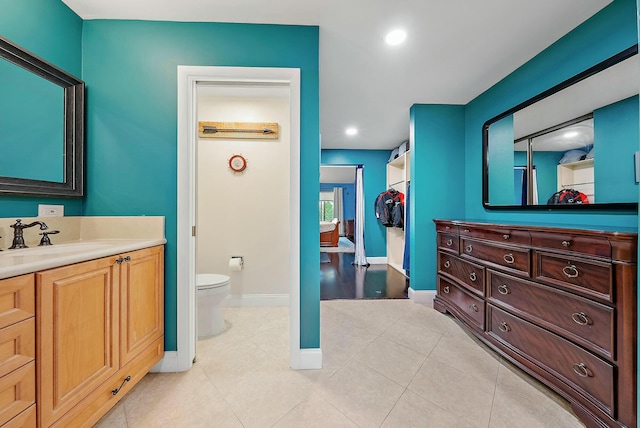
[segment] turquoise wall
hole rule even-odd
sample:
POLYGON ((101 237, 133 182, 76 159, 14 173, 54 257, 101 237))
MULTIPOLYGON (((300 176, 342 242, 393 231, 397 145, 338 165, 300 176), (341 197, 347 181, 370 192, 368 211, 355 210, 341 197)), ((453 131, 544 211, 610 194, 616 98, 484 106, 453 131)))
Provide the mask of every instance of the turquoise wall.
POLYGON ((537 180, 538 198, 539 204, 545 205, 548 200, 557 190, 557 168, 559 161, 562 157, 564 152, 535 151, 533 155, 533 164, 536 168, 537 180))
POLYGON ((597 202, 638 202, 638 185, 635 181, 635 171, 634 154, 638 149, 638 142, 640 138, 638 123, 639 113, 638 96, 634 96, 594 111, 594 153, 595 195, 597 202))
POLYGON ((321 165, 364 165, 363 175, 365 200, 364 204, 365 210, 365 222, 364 226, 365 242, 365 249, 367 257, 386 257, 386 227, 382 226, 375 217, 374 204, 376 197, 386 189, 386 166, 390 156, 391 150, 340 150, 326 149, 321 151, 321 165))
MULTIPOLYGON (((0 0, 0 35, 18 45, 75 76, 80 76, 82 69, 82 34, 83 22, 78 16, 59 0, 0 0)), ((38 203, 65 205, 65 215, 82 215, 82 199, 72 199, 8 196, 0 196, 0 217, 25 217, 36 216, 38 203)), ((21 103, 15 104, 16 110, 34 109, 33 104, 23 99, 21 103)), ((0 248, 6 247, 6 238, 2 238, 0 248)), ((2 155, 6 157, 7 150, 2 155)))
POLYGON ((464 126, 465 110, 464 106, 447 105, 412 105, 410 112, 410 139, 411 143, 410 162, 411 199, 410 206, 410 224, 409 231, 411 262, 411 287, 415 290, 436 290, 436 239, 434 219, 464 219, 464 194, 465 172, 462 167, 465 163, 464 140, 464 126))
POLYGON ((498 83, 473 100, 466 106, 465 165, 466 176, 465 193, 465 207, 466 217, 470 219, 493 221, 515 221, 572 225, 610 225, 638 227, 637 212, 607 212, 581 213, 487 210, 482 205, 482 126, 488 120, 551 87, 637 43, 636 0, 614 0, 611 4, 552 45, 498 83))
POLYGON ((87 124, 87 193, 84 211, 86 215, 160 215, 166 217, 165 318, 165 349, 176 350, 177 240, 176 222, 177 162, 177 65, 290 67, 301 69, 301 216, 301 298, 301 348, 319 348, 319 230, 318 219, 319 141, 318 27, 236 24, 98 20, 84 22, 83 43, 83 78, 86 82, 88 95, 87 124))
POLYGON ((488 155, 490 169, 489 180, 489 200, 492 205, 513 205, 514 181, 503 178, 513 176, 514 160, 514 132, 513 115, 510 115, 492 124, 489 128, 488 133, 491 146, 488 155))

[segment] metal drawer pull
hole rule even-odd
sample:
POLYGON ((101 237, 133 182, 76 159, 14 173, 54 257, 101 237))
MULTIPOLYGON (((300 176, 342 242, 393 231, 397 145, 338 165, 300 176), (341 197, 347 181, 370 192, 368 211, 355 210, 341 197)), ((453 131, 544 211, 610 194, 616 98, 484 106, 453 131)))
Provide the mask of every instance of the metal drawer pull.
POLYGON ((579 272, 575 265, 568 265, 563 268, 563 273, 569 278, 574 278, 578 276, 579 272))
POLYGON ((449 260, 446 260, 444 264, 445 269, 446 268, 448 268, 452 265, 451 264, 449 260))
POLYGON ((578 312, 580 313, 574 313, 572 314, 572 318, 574 322, 580 325, 587 325, 592 323, 588 316, 583 312, 578 312))
POLYGON ((470 280, 474 282, 477 280, 477 276, 475 272, 472 272, 470 275, 470 280))
POLYGON ((510 293, 510 291, 507 285, 505 284, 503 284, 498 287, 498 292, 501 294, 506 295, 510 293))
POLYGON ((511 329, 506 322, 501 322, 498 327, 500 331, 505 332, 509 332, 511 329))
POLYGON ((510 253, 505 255, 504 254, 503 259, 504 261, 509 264, 513 264, 515 262, 515 258, 514 258, 513 254, 510 253))
POLYGON ((478 312, 479 310, 477 305, 475 304, 473 304, 469 306, 469 309, 475 312, 478 312))
POLYGON ((445 226, 445 230, 450 230, 450 226, 445 226))
POLYGON ((510 235, 508 234, 503 234, 502 237, 506 240, 508 240, 510 237, 510 235))
POLYGON ((567 240, 561 242, 562 246, 567 247, 569 247, 571 245, 570 241, 565 241, 567 240))
POLYGON ((464 234, 465 233, 469 233, 471 231, 468 229, 463 229, 464 234))
POLYGON ((131 380, 131 376, 127 376, 123 381, 121 385, 117 388, 112 390, 111 392, 113 396, 117 395, 124 386, 125 384, 131 380))
POLYGON ((446 242, 447 247, 448 246, 451 246, 453 243, 452 239, 448 239, 446 242))
POLYGON ((451 291, 450 290, 449 286, 446 286, 443 288, 443 292, 447 294, 451 291))
POLYGON ((469 244, 466 248, 466 252, 471 253, 473 250, 472 245, 469 244))
POLYGON ((592 375, 584 363, 577 363, 573 365, 573 370, 578 376, 583 377, 588 377, 592 375))

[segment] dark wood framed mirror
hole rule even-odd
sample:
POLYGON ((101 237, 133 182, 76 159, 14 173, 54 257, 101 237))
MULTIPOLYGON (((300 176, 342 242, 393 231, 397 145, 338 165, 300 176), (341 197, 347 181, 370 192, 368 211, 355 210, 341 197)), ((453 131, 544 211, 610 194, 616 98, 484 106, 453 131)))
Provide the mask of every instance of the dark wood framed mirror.
POLYGON ((0 135, 0 194, 13 195, 57 197, 82 197, 84 193, 84 151, 85 131, 84 127, 85 95, 85 86, 84 82, 5 38, 0 38, 0 82, 0 135))
POLYGON ((483 206, 488 209, 565 210, 613 210, 638 211, 637 161, 639 124, 638 93, 640 70, 637 44, 627 49, 485 122, 482 129, 483 151, 483 206), (568 197, 575 196, 571 203, 558 201, 558 197, 568 197))

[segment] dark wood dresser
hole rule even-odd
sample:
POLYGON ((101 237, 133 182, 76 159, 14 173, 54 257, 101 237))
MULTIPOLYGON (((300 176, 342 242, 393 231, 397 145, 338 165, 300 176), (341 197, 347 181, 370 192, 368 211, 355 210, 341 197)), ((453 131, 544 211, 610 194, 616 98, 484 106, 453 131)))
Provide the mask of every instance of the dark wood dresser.
POLYGON ((435 220, 437 233, 437 291, 433 307, 440 312, 449 312, 465 324, 478 338, 507 359, 569 400, 576 415, 589 427, 637 427, 637 384, 637 233, 531 226, 522 226, 443 220, 435 220))

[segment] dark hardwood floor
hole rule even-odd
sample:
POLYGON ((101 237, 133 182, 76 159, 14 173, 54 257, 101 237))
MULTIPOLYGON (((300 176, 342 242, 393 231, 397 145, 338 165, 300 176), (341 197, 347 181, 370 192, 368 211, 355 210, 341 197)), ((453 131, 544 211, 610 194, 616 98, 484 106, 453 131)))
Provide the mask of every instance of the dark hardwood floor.
POLYGON ((367 267, 356 266, 352 265, 354 258, 354 253, 321 253, 320 269, 321 273, 320 288, 320 300, 343 299, 385 299, 408 298, 407 293, 409 281, 404 275, 388 265, 371 265, 367 267))

